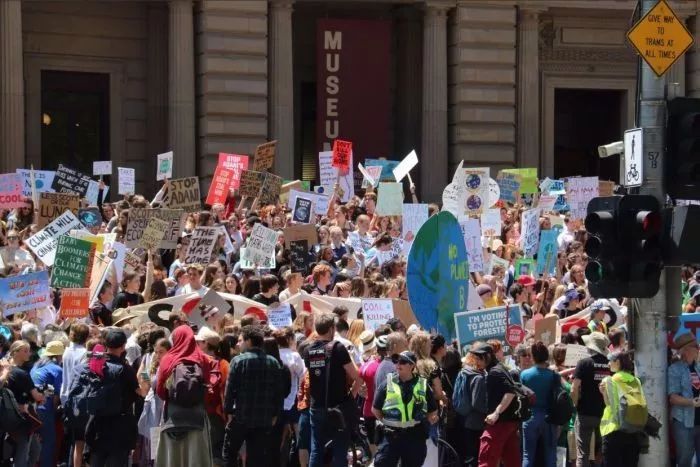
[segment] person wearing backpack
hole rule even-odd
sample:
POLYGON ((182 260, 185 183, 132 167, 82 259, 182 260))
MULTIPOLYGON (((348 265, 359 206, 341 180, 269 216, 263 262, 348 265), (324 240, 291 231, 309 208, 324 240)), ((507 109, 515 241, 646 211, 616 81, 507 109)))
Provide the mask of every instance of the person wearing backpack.
POLYGON ((460 443, 455 446, 464 462, 465 467, 478 467, 478 461, 480 438, 484 429, 484 420, 487 414, 487 405, 485 381, 485 370, 489 355, 493 353, 491 346, 484 344, 473 344, 465 360, 465 367, 459 371, 454 387, 452 398, 452 405, 458 416, 458 423, 462 426, 460 443))
POLYGON ((193 330, 188 326, 179 326, 172 332, 172 347, 161 359, 156 378, 156 393, 165 403, 156 459, 156 467, 180 466, 185 467, 211 466, 213 462, 209 425, 205 408, 205 399, 210 373, 211 359, 198 347, 193 330))
POLYGON ((699 454, 700 429, 696 428, 700 426, 700 366, 697 362, 698 356, 698 344, 692 334, 687 333, 680 335, 675 343, 681 359, 669 366, 667 376, 667 390, 670 409, 671 426, 676 447, 676 459, 678 467, 692 467, 693 458, 699 454))
POLYGON ((640 380, 634 376, 634 365, 629 352, 620 351, 609 354, 610 368, 613 375, 605 378, 599 387, 605 403, 605 407, 600 426, 603 446, 603 454, 606 466, 625 467, 636 467, 639 459, 640 448, 639 433, 643 433, 648 415, 647 405, 640 380))

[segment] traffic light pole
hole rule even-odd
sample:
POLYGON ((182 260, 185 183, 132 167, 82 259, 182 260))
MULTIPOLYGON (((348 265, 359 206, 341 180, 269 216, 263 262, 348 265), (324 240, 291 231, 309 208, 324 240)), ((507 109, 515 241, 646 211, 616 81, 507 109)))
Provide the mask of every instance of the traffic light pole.
MULTIPOLYGON (((634 333, 636 374, 641 379, 649 410, 663 425, 660 434, 660 440, 651 439, 649 453, 640 457, 640 465, 644 467, 655 467, 669 465, 668 400, 666 392, 667 357, 666 320, 667 311, 677 314, 680 307, 678 303, 680 291, 680 269, 666 267, 661 276, 659 292, 652 299, 636 299, 634 309, 634 333)), ((642 60, 641 75, 640 115, 639 124, 644 130, 644 139, 643 144, 644 158, 643 182, 639 193, 655 196, 662 207, 666 205, 666 191, 664 185, 664 164, 666 111, 665 78, 658 78, 649 66, 642 60)), ((656 4, 658 0, 642 0, 642 16, 656 4)))

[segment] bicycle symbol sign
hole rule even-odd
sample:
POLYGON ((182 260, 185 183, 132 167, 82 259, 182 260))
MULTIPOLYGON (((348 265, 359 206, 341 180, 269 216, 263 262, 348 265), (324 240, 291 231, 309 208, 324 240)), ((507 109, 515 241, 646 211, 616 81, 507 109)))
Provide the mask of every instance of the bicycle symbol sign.
POLYGON ((621 180, 623 185, 627 187, 631 187, 640 186, 642 182, 643 156, 643 129, 639 128, 625 131, 624 136, 624 154, 625 170, 621 180))

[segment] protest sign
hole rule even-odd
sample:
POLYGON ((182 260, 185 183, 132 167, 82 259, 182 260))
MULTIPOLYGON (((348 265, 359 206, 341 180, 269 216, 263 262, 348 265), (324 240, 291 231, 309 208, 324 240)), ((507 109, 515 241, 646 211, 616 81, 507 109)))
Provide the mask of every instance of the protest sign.
POLYGON ((369 167, 365 168, 362 163, 358 163, 358 168, 360 172, 363 176, 363 181, 362 188, 372 187, 376 187, 379 182, 379 178, 381 175, 381 167, 369 167))
POLYGON ((292 320, 291 307, 289 303, 282 303, 275 307, 270 307, 267 311, 268 322, 269 326, 273 329, 277 329, 285 327, 288 327, 292 325, 292 320))
POLYGON ((39 204, 38 227, 43 228, 66 211, 68 210, 77 215, 79 210, 80 200, 78 195, 73 194, 51 193, 40 193, 39 198, 39 204))
POLYGON ((581 345, 573 344, 566 344, 566 354, 564 362, 564 366, 569 367, 576 367, 579 361, 586 358, 590 357, 590 353, 587 347, 581 345))
POLYGON ((104 238, 97 235, 94 235, 89 232, 85 230, 72 230, 68 233, 71 237, 87 241, 93 243, 96 247, 96 251, 102 252, 104 244, 104 238))
POLYGON ((395 177, 392 171, 398 166, 399 162, 395 160, 379 159, 365 158, 365 167, 368 171, 370 167, 381 167, 381 172, 377 181, 387 181, 391 182, 395 181, 395 177))
POLYGON ((259 195, 259 201, 262 205, 277 204, 283 180, 283 178, 269 172, 265 172, 264 175, 264 180, 262 190, 259 195))
POLYGON ((402 214, 403 191, 403 187, 401 183, 389 182, 380 182, 378 189, 378 198, 376 208, 377 214, 381 216, 397 216, 402 214))
POLYGON ((58 238, 74 229, 82 229, 82 225, 76 216, 70 211, 66 211, 45 227, 27 240, 26 244, 43 263, 47 266, 53 266, 54 262, 58 238))
POLYGON ((161 220, 156 217, 151 217, 138 243, 138 247, 148 250, 153 250, 158 249, 163 238, 169 227, 169 223, 165 221, 161 220))
POLYGON ((449 339, 455 336, 453 313, 466 309, 468 296, 469 267, 464 241, 459 223, 451 213, 444 211, 429 218, 418 231, 410 251, 407 264, 407 285, 410 304, 416 317, 423 327, 428 330, 435 330, 449 339))
MULTIPOLYGON (((49 192, 53 192, 52 184, 55 176, 56 171, 33 170, 34 178, 35 193, 49 192)), ((20 175, 22 179, 22 195, 26 197, 32 197, 32 189, 31 174, 32 170, 28 169, 17 169, 16 173, 20 175)))
POLYGON ((289 197, 286 205, 292 210, 294 207, 296 198, 300 196, 312 201, 313 208, 313 213, 317 215, 325 215, 328 211, 328 205, 330 200, 329 196, 312 192, 304 191, 300 191, 293 189, 289 191, 289 197))
POLYGON ((256 223, 249 236, 245 253, 245 259, 254 264, 261 265, 270 261, 275 255, 275 245, 278 237, 277 232, 262 225, 262 223, 256 223))
POLYGON ((4 318, 14 314, 47 307, 51 305, 49 282, 49 276, 47 271, 41 271, 32 273, 12 276, 5 278, 0 278, 0 305, 4 318))
POLYGON ((614 196, 615 182, 609 181, 599 180, 599 189, 598 196, 605 197, 614 196))
POLYGON ((548 230, 542 230, 540 234, 540 239, 537 257, 537 274, 542 275, 546 272, 553 276, 556 274, 557 255, 558 247, 557 240, 558 234, 557 230, 550 229, 548 230))
POLYGON ((191 236, 184 263, 187 264, 200 264, 204 266, 208 265, 211 261, 213 251, 217 241, 220 230, 216 227, 209 227, 199 226, 194 229, 191 236))
POLYGON ((391 299, 362 299, 362 311, 365 328, 372 331, 376 330, 378 327, 384 324, 390 319, 394 317, 393 303, 391 299))
POLYGON ((467 191, 466 198, 466 214, 472 216, 479 216, 484 209, 490 207, 489 200, 489 176, 490 170, 487 166, 486 168, 464 168, 462 169, 467 191))
POLYGON ((540 189, 543 193, 547 193, 553 195, 560 195, 565 194, 565 182, 562 180, 551 179, 548 177, 540 183, 540 189))
POLYGON ((89 287, 90 277, 96 246, 95 244, 84 240, 74 238, 67 235, 63 235, 58 240, 52 272, 51 279, 51 287, 76 288, 89 287))
POLYGON ((310 223, 313 210, 312 201, 303 197, 297 196, 295 200, 295 203, 292 217, 292 221, 298 223, 306 224, 310 223))
POLYGON ((309 245, 308 241, 304 239, 305 240, 295 240, 289 242, 290 258, 291 268, 292 272, 301 272, 305 275, 308 271, 308 267, 312 259, 309 249, 309 245))
POLYGON ((597 177, 575 177, 567 179, 566 190, 566 200, 570 208, 570 219, 585 219, 587 212, 587 207, 590 200, 598 195, 599 184, 597 177))
POLYGON ((494 267, 498 266, 503 268, 507 272, 509 268, 510 264, 508 260, 499 257, 495 254, 491 254, 488 267, 486 273, 489 274, 493 274, 494 267))
POLYGON ((257 146, 254 157, 253 170, 263 172, 269 170, 273 165, 274 163, 277 140, 269 142, 257 146))
POLYGON ((333 144, 332 155, 332 166, 339 170, 340 174, 344 174, 348 171, 350 166, 352 163, 352 143, 353 142, 335 139, 333 144))
POLYGON ((515 261, 514 270, 515 276, 515 280, 522 276, 530 276, 535 274, 536 268, 535 261, 530 258, 520 258, 515 261))
POLYGON ((540 210, 536 208, 522 212, 521 218, 521 230, 520 245, 525 257, 533 257, 537 252, 539 244, 540 228, 539 220, 540 210))
MULTIPOLYGON (((100 183, 94 180, 90 179, 88 182, 88 188, 86 193, 84 197, 87 200, 88 204, 94 206, 98 204, 98 197, 100 189, 100 183)), ((105 200, 109 192, 109 186, 103 184, 102 195, 102 199, 105 200)))
POLYGON ((484 266, 483 249, 481 243, 481 229, 479 219, 467 218, 459 221, 467 254, 467 258, 470 272, 483 272, 484 266))
POLYGON ((402 204, 402 239, 403 237, 402 250, 403 254, 408 255, 416 235, 421 226, 428 220, 428 204, 402 204))
POLYGON ((186 313, 188 317, 188 321, 199 328, 206 326, 214 330, 219 322, 227 312, 231 309, 231 305, 213 289, 209 289, 201 299, 192 307, 186 313))
POLYGON ((490 237, 501 236, 501 217, 500 208, 490 208, 484 210, 481 216, 481 229, 484 236, 490 237))
POLYGON ((535 321, 534 332, 535 342, 540 341, 544 343, 547 346, 554 344, 558 341, 557 335, 558 333, 558 316, 548 316, 546 317, 535 321))
POLYGON ((222 225, 219 225, 219 235, 222 235, 224 238, 224 251, 227 255, 237 252, 231 240, 231 237, 226 227, 222 225))
POLYGON ((548 212, 553 210, 559 196, 559 195, 540 194, 537 207, 543 212, 548 212))
POLYGON ((77 194, 81 197, 84 197, 87 191, 90 178, 78 171, 65 166, 60 163, 58 169, 56 172, 52 183, 52 187, 55 192, 62 193, 72 193, 77 194))
POLYGON ((523 326, 520 305, 513 306, 503 306, 474 311, 458 312, 454 314, 454 324, 460 349, 464 350, 467 345, 475 341, 486 341, 489 339, 505 340, 510 331, 519 329, 523 331, 523 326))
POLYGON ((124 265, 126 253, 126 246, 122 243, 114 241, 107 241, 105 238, 104 249, 104 253, 111 259, 115 269, 115 273, 117 278, 117 282, 122 282, 124 265))
POLYGON ((466 186, 453 182, 452 182, 444 188, 442 196, 442 203, 443 201, 442 211, 450 212, 455 217, 460 217, 464 215, 467 195, 466 186))
POLYGON ((182 209, 162 209, 140 208, 131 208, 129 213, 126 233, 124 237, 124 242, 128 248, 137 248, 138 244, 149 221, 152 217, 156 217, 161 220, 167 222, 169 226, 160 244, 160 248, 167 249, 172 249, 176 248, 182 224, 186 215, 182 209))
POLYGON ((233 183, 234 171, 226 168, 225 168, 220 164, 217 166, 211 182, 205 203, 211 206, 215 204, 225 204, 229 193, 229 189, 233 183))
POLYGON ((102 224, 102 217, 99 208, 95 207, 89 208, 82 208, 78 209, 78 218, 81 223, 87 229, 99 228, 102 224))
POLYGON ((174 155, 172 151, 171 151, 157 155, 157 167, 156 180, 159 181, 172 178, 173 161, 174 155))
POLYGON ((23 181, 21 176, 15 172, 12 173, 0 174, 0 206, 4 209, 18 208, 26 206, 22 192, 23 181))
POLYGON ((396 182, 401 182, 404 177, 409 174, 410 170, 415 167, 418 163, 418 159, 417 154, 413 149, 393 170, 393 172, 396 182))
POLYGON ((241 176, 239 192, 242 197, 248 197, 253 198, 258 197, 265 179, 265 174, 261 172, 250 170, 243 170, 241 176))
POLYGON ((317 231, 315 225, 309 224, 301 224, 289 226, 283 229, 283 235, 285 242, 285 248, 290 248, 291 241, 306 240, 308 245, 315 245, 319 243, 317 231))
POLYGON ((129 251, 127 251, 124 258, 124 271, 128 273, 137 273, 141 269, 142 265, 141 258, 137 255, 129 251))
POLYGON ((90 288, 67 288, 62 290, 60 308, 60 317, 64 319, 73 318, 83 318, 88 316, 89 312, 90 288))
POLYGON ((320 185, 332 190, 337 181, 342 192, 341 201, 345 203, 354 195, 354 174, 352 160, 354 154, 350 153, 349 167, 346 173, 341 173, 338 179, 338 169, 332 165, 333 151, 319 152, 319 169, 320 185))
POLYGON ((497 177, 497 181, 500 191, 500 199, 508 203, 515 204, 520 198, 520 187, 522 183, 522 178, 520 175, 501 171, 497 177))
POLYGON ((360 236, 358 232, 354 231, 355 232, 348 232, 347 243, 356 251, 365 253, 371 249, 372 243, 374 239, 368 235, 360 236))
POLYGON ((112 161, 108 160, 109 161, 93 161, 93 176, 112 175, 112 161))
POLYGON ((700 313, 682 313, 679 319, 680 324, 678 329, 673 339, 676 340, 684 334, 690 333, 695 339, 700 341, 700 313))
POLYGON ((246 254, 246 247, 241 247, 239 251, 240 253, 240 268, 243 270, 257 270, 266 269, 268 270, 276 268, 276 258, 274 255, 270 258, 266 258, 263 263, 256 263, 247 259, 245 256, 246 254))
POLYGON ((93 256, 93 262, 89 279, 89 302, 92 303, 98 299, 98 293, 105 281, 112 276, 112 265, 114 262, 112 258, 100 253, 98 253, 93 256))
POLYGON ((168 201, 167 206, 172 209, 183 209, 187 212, 195 212, 201 210, 201 203, 199 181, 197 177, 188 177, 186 178, 171 180, 169 189, 167 195, 168 201))
POLYGON ((218 165, 221 165, 225 169, 233 171, 233 175, 232 188, 239 188, 242 174, 242 172, 248 169, 249 163, 249 157, 246 155, 242 155, 223 153, 219 153, 218 160, 218 165))
POLYGON ((520 194, 533 194, 538 192, 537 179, 537 168, 520 168, 518 169, 504 169, 503 172, 515 174, 519 175, 521 178, 521 182, 519 190, 520 194))

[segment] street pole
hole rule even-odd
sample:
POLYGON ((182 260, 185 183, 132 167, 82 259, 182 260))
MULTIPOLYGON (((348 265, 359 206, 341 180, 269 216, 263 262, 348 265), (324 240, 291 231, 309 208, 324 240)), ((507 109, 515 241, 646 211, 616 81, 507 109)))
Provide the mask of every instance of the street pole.
MULTIPOLYGON (((636 373, 642 383, 649 411, 663 424, 659 440, 650 439, 649 454, 640 456, 640 467, 656 467, 668 465, 669 460, 668 411, 668 400, 666 392, 667 355, 666 326, 666 312, 678 301, 673 299, 673 295, 680 293, 680 269, 666 267, 661 275, 659 292, 652 299, 638 299, 634 319, 635 365, 636 373)), ((665 85, 667 80, 663 77, 659 78, 646 63, 642 60, 641 73, 640 116, 639 124, 644 130, 644 163, 643 180, 640 193, 656 197, 663 208, 666 203, 666 193, 663 176, 665 143, 666 107, 665 85)), ((642 17, 656 4, 658 0, 642 0, 642 17)))

